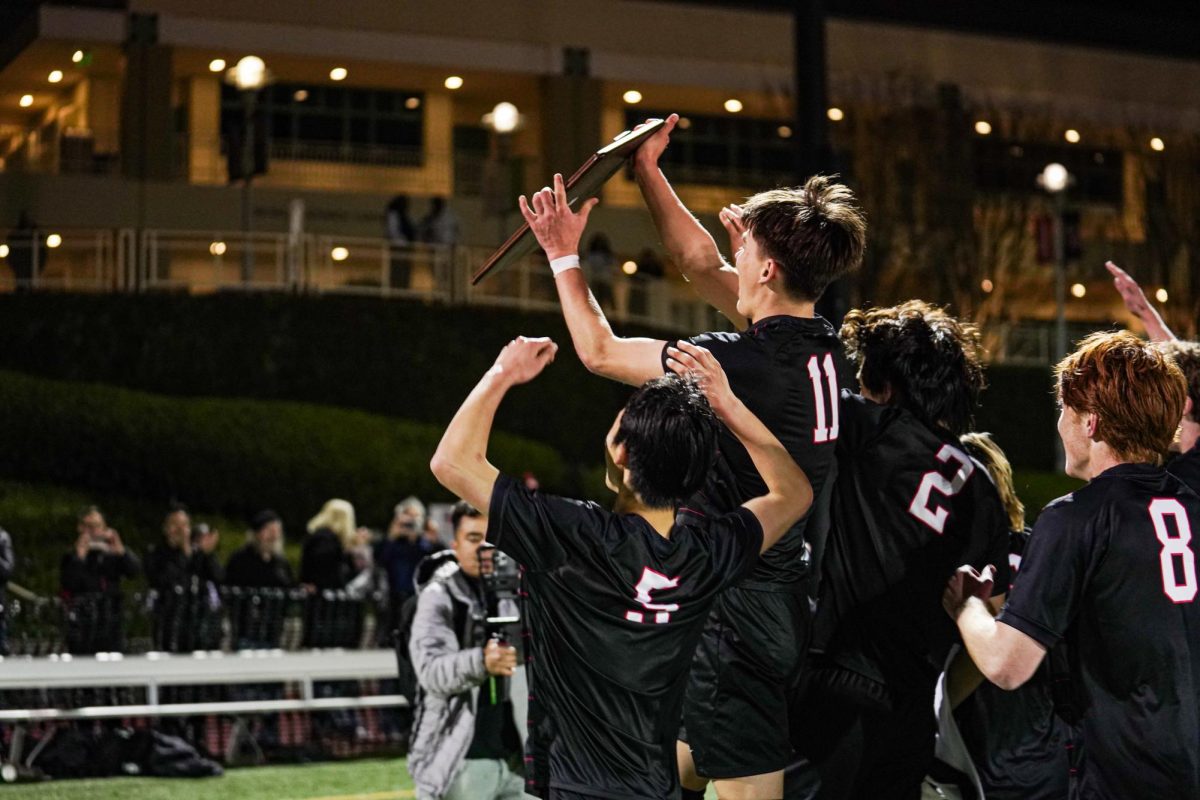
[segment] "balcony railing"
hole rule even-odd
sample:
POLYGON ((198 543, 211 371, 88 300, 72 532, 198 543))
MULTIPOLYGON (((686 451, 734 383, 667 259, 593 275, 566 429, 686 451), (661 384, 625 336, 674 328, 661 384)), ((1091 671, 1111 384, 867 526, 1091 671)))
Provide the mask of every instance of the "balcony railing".
MULTIPOLYGON (((417 244, 396 247, 384 239, 311 234, 210 232, 155 230, 93 230, 63 229, 50 235, 48 231, 9 233, 3 253, 8 269, 0 269, 0 291, 74 291, 99 292, 182 291, 197 293, 221 291, 277 291, 407 298, 447 304, 506 307, 554 312, 559 308, 553 277, 543 256, 530 256, 506 270, 490 276, 478 286, 470 286, 469 277, 491 252, 486 248, 417 244)), ((681 333, 727 328, 729 324, 682 283, 637 275, 630 277, 613 268, 611 278, 593 280, 593 288, 610 319, 681 333)))

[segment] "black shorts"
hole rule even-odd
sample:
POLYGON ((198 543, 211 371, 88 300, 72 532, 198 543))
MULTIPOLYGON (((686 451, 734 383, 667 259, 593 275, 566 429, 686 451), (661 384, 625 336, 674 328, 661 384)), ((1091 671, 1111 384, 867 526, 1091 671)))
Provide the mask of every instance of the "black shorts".
POLYGON ((761 590, 740 585, 726 590, 718 599, 706 623, 692 666, 685 698, 681 739, 689 745, 698 775, 712 779, 737 778, 774 772, 783 769, 794 757, 789 739, 788 694, 808 647, 812 615, 805 591, 761 590))

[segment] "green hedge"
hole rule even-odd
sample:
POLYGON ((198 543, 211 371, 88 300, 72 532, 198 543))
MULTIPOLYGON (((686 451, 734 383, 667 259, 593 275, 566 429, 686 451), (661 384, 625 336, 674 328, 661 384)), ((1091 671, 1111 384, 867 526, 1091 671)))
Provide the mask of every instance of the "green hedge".
MULTIPOLYGON (((379 518, 399 499, 410 493, 431 499, 445 496, 427 467, 442 431, 436 426, 307 404, 248 400, 174 398, 92 384, 78 384, 0 371, 0 476, 93 490, 163 503, 175 498, 201 508, 237 515, 272 506, 294 525, 304 521, 329 497, 343 497, 353 502, 364 517, 379 518)), ((501 469, 535 472, 547 487, 564 492, 578 490, 578 479, 569 475, 561 457, 549 447, 498 432, 489 453, 501 469)))
MULTIPOLYGON (((502 346, 517 334, 553 336, 562 346, 557 360, 538 380, 504 404, 497 419, 500 428, 558 448, 576 470, 595 467, 601 459, 600 441, 629 389, 589 374, 575 356, 561 315, 499 309, 455 308, 394 300, 333 296, 324 297, 237 293, 195 297, 173 294, 119 295, 0 295, 0 367, 50 377, 107 383, 171 395, 243 397, 302 401, 358 409, 443 426, 502 346)), ((1017 466, 1050 471, 1054 467, 1055 415, 1048 368, 991 367, 978 428, 992 431, 1017 466)), ((618 332, 633 335, 655 333, 626 327, 618 332)))

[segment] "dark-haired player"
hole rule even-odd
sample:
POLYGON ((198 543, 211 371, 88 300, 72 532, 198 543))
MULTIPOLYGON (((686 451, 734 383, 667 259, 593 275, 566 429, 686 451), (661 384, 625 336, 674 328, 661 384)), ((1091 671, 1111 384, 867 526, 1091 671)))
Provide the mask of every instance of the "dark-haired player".
POLYGON ((553 357, 557 347, 548 340, 519 339, 508 345, 450 423, 431 465, 440 483, 470 503, 490 509, 489 539, 524 566, 531 689, 528 791, 549 798, 587 797, 656 800, 675 796, 678 789, 675 744, 688 666, 716 594, 751 571, 761 551, 771 547, 810 507, 813 495, 807 478, 774 436, 733 394, 718 361, 704 349, 685 343, 669 351, 669 368, 694 375, 696 383, 673 374, 653 379, 633 393, 606 437, 608 485, 617 492, 615 510, 531 491, 487 463, 486 448, 495 411, 509 387, 532 380, 553 357), (676 523, 675 506, 702 485, 716 456, 718 425, 714 413, 743 445, 765 483, 765 491, 726 515, 676 523))
POLYGON ((945 582, 961 563, 1007 567, 1008 520, 988 473, 964 451, 957 437, 969 428, 984 379, 978 351, 978 330, 923 302, 911 301, 895 307, 849 312, 840 331, 849 358, 858 365, 862 395, 843 393, 837 453, 838 480, 833 492, 832 527, 824 557, 814 656, 797 716, 796 746, 817 770, 789 776, 788 797, 802 797, 812 790, 798 779, 819 777, 821 798, 916 798, 933 759, 935 737, 934 688, 955 636, 940 603, 945 582))
MULTIPOLYGON (((678 200, 656 162, 678 117, 674 115, 637 153, 634 171, 667 249, 699 294, 743 329, 738 333, 705 333, 689 340, 710 350, 723 367, 734 390, 780 441, 808 476, 819 503, 825 503, 839 428, 837 396, 846 365, 834 329, 814 313, 814 304, 830 282, 857 267, 864 251, 866 223, 848 187, 818 175, 799 188, 763 192, 722 214, 737 248, 733 266, 724 261, 712 237, 678 200)), ((760 560, 752 573, 720 598, 698 648, 689 683, 680 756, 685 797, 701 797, 708 778, 716 779, 722 797, 774 800, 782 795, 782 771, 793 755, 788 736, 786 689, 801 663, 809 636, 809 560, 805 545, 806 517, 760 560)), ((587 202, 576 215, 570 211, 560 175, 554 185, 519 203, 523 213, 551 261, 561 305, 578 355, 590 371, 637 386, 664 371, 667 341, 615 336, 577 267, 580 237, 594 201, 587 202)), ((721 431, 720 457, 701 493, 687 499, 683 515, 720 515, 766 490, 756 466, 732 432, 721 431)))
POLYGON ((1049 649, 1062 640, 1068 642, 1076 702, 1082 716, 1076 744, 1072 796, 1092 798, 1200 798, 1200 609, 1193 525, 1200 524, 1200 497, 1160 466, 1185 406, 1186 382, 1178 367, 1156 347, 1127 332, 1089 335, 1056 369, 1062 413, 1058 425, 1069 475, 1089 481, 1086 486, 1048 505, 1039 517, 1005 609, 994 619, 979 598, 989 591, 993 576, 963 567, 948 584, 944 600, 975 663, 989 680, 1002 688, 1016 688, 1029 679, 1049 649))

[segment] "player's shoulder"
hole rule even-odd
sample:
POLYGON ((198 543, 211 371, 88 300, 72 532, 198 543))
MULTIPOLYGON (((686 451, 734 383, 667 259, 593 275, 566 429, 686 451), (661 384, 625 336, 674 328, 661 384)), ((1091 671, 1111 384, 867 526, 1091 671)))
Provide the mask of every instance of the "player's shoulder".
POLYGON ((936 438, 914 415, 896 406, 878 403, 848 389, 842 389, 840 393, 840 429, 839 444, 862 448, 880 440, 896 439, 906 443, 905 447, 895 449, 890 458, 914 457, 911 443, 924 440, 931 442, 936 438))
POLYGON ((1200 504, 1200 498, 1175 476, 1162 467, 1148 464, 1134 464, 1126 463, 1109 468, 1078 489, 1048 503, 1039 516, 1037 529, 1052 525, 1063 527, 1086 524, 1104 515, 1131 504, 1142 507, 1156 497, 1180 496, 1189 502, 1200 504))

